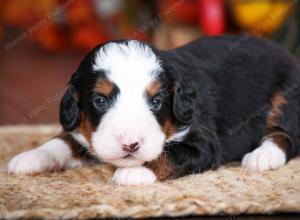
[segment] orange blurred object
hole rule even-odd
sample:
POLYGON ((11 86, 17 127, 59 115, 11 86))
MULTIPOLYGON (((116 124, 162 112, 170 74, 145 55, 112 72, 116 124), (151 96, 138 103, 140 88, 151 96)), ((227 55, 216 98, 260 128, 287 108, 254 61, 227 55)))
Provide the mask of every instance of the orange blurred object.
POLYGON ((10 25, 18 26, 22 26, 29 25, 38 20, 46 17, 48 12, 54 11, 59 1, 55 0, 39 0, 37 5, 37 1, 33 0, 21 0, 17 1, 13 0, 1 0, 2 8, 2 12, 3 22, 10 25))
POLYGON ((250 32, 257 35, 262 35, 271 33, 277 30, 282 24, 285 20, 293 6, 295 5, 294 1, 284 0, 268 1, 270 0, 250 0, 246 1, 240 0, 231 0, 231 9, 233 13, 235 20, 241 28, 245 29, 250 32))
POLYGON ((74 1, 72 5, 69 6, 71 7, 66 8, 66 22, 70 24, 70 25, 74 25, 78 24, 87 23, 91 21, 92 20, 97 19, 95 14, 92 2, 89 0, 82 0, 78 1, 74 1))

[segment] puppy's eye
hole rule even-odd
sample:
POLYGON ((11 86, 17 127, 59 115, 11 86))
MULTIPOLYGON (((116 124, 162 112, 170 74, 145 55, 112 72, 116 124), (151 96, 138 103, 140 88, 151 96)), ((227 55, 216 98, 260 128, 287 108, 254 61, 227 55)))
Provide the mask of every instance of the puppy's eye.
POLYGON ((102 96, 99 96, 95 98, 94 102, 94 106, 99 109, 103 109, 108 107, 108 102, 106 98, 102 96))
POLYGON ((157 97, 153 97, 150 101, 151 106, 152 110, 155 110, 156 111, 160 109, 162 105, 162 98, 159 96, 155 96, 157 97))

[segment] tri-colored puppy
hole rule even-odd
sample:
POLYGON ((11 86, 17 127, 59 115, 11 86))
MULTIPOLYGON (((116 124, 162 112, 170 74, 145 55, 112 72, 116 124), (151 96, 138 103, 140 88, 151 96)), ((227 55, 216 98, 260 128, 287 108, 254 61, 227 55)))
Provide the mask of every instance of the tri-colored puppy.
POLYGON ((156 181, 201 172, 231 161, 242 161, 242 166, 257 171, 276 169, 282 166, 290 159, 299 154, 300 120, 300 93, 298 87, 300 83, 300 61, 275 44, 252 38, 247 39, 241 42, 239 37, 226 37, 203 38, 171 51, 160 51, 144 43, 134 40, 113 41, 100 45, 87 54, 72 77, 60 106, 60 121, 65 131, 40 147, 17 155, 9 162, 8 171, 13 174, 34 174, 60 170, 81 166, 92 161, 100 161, 112 164, 118 167, 112 178, 116 184, 149 184, 156 181))

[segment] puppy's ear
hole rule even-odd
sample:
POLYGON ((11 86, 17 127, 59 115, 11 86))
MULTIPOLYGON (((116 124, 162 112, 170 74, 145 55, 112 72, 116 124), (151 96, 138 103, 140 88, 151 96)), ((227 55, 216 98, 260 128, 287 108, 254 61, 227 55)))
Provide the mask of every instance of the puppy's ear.
POLYGON ((160 60, 164 70, 166 71, 169 78, 173 85, 173 94, 172 92, 173 98, 172 109, 174 118, 180 123, 184 125, 190 125, 192 121, 193 117, 195 103, 196 97, 196 92, 192 88, 184 75, 184 74, 187 71, 179 65, 176 65, 176 63, 180 63, 180 60, 176 59, 176 58, 173 54, 163 51, 155 50, 160 60))
POLYGON ((63 127, 65 131, 71 131, 75 129, 79 124, 80 120, 80 113, 78 105, 78 95, 77 91, 72 83, 71 82, 65 93, 61 101, 60 106, 60 122, 63 127))
POLYGON ((187 125, 191 123, 193 118, 194 109, 195 103, 195 99, 196 95, 194 90, 186 83, 180 82, 175 84, 173 103, 173 113, 176 120, 181 123, 187 125))

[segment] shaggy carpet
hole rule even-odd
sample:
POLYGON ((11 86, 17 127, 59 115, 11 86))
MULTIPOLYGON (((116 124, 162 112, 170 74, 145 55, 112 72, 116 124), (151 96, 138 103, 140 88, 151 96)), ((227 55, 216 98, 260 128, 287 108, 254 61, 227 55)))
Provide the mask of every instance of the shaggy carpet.
POLYGON ((0 218, 14 219, 19 218, 44 218, 48 219, 59 218, 67 219, 72 218, 119 217, 140 217, 198 215, 210 215, 217 214, 228 215, 282 212, 300 212, 300 158, 292 160, 285 166, 278 170, 261 173, 256 173, 240 168, 239 164, 233 164, 222 167, 216 171, 209 171, 202 174, 192 175, 177 179, 146 186, 116 186, 111 183, 111 178, 114 168, 107 165, 95 165, 91 167, 79 168, 58 173, 50 173, 34 176, 15 176, 7 175, 7 162, 13 155, 37 146, 59 132, 59 127, 55 126, 13 127, 7 126, 0 129, 0 218))

